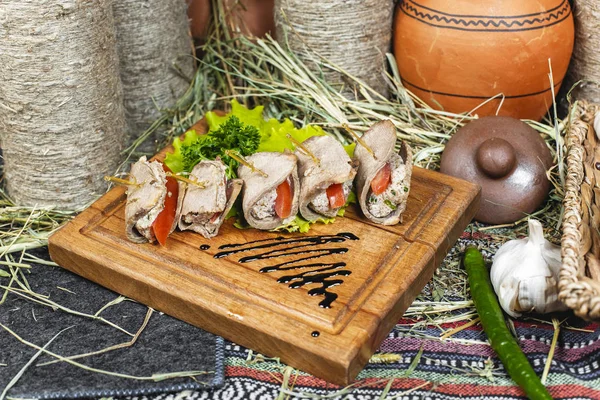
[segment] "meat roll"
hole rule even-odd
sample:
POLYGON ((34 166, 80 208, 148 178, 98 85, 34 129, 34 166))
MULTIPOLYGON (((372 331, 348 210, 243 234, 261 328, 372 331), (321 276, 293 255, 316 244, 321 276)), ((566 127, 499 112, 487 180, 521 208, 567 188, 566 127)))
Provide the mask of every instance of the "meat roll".
POLYGON ((211 238, 217 235, 220 227, 224 221, 227 214, 233 205, 242 188, 243 183, 241 179, 228 180, 226 176, 226 167, 220 159, 215 161, 202 161, 195 166, 188 178, 203 183, 204 187, 197 186, 180 182, 180 195, 178 201, 178 225, 181 230, 191 230, 201 234, 206 238, 211 238))
POLYGON ((403 141, 399 152, 395 152, 396 134, 396 129, 391 121, 387 120, 375 124, 362 136, 362 140, 374 153, 376 158, 366 149, 358 143, 355 150, 355 160, 359 161, 359 166, 356 183, 359 204, 365 216, 373 222, 385 225, 393 225, 401 222, 401 216, 405 209, 409 193, 412 168, 412 152, 410 147, 403 141))
MULTIPOLYGON (((156 161, 148 162, 144 155, 137 162, 132 165, 130 172, 130 180, 134 182, 134 185, 129 185, 127 191, 127 200, 125 209, 126 225, 126 235, 132 242, 139 243, 153 242, 156 240, 152 226, 153 222, 163 209, 165 197, 167 195, 166 182, 166 174, 161 163, 156 161)), ((176 227, 174 223, 171 231, 176 227)))
POLYGON ((356 173, 356 167, 340 143, 331 136, 313 136, 302 143, 319 162, 299 148, 295 153, 298 158, 298 173, 300 180, 300 213, 306 220, 313 221, 322 217, 335 217, 340 208, 345 204, 352 187, 352 183, 356 173))
POLYGON ((258 152, 245 159, 260 171, 253 171, 249 166, 241 165, 238 169, 238 175, 244 182, 242 206, 245 218, 249 225, 257 229, 270 230, 290 223, 295 217, 298 211, 299 187, 297 168, 297 159, 295 155, 289 152, 280 153, 276 152, 258 152), (265 172, 266 177, 259 172, 265 172))

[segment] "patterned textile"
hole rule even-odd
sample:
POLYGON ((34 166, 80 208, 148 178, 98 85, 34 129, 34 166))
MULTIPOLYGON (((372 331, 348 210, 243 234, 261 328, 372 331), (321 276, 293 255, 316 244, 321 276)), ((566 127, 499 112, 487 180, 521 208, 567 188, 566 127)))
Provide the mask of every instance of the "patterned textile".
MULTIPOLYGON (((184 392, 177 395, 164 395, 159 398, 167 400, 175 398, 210 399, 275 399, 283 393, 282 399, 310 398, 315 395, 325 396, 329 399, 365 400, 370 399, 481 399, 525 399, 523 392, 508 378, 501 364, 487 343, 480 326, 468 328, 454 335, 454 342, 445 342, 435 338, 444 330, 455 328, 462 324, 445 324, 441 326, 428 326, 418 330, 419 338, 409 333, 414 320, 403 319, 383 342, 379 351, 400 356, 399 360, 388 364, 369 363, 359 376, 353 387, 347 390, 296 370, 289 378, 290 391, 282 391, 283 366, 274 361, 248 362, 249 350, 230 342, 226 343, 226 375, 224 387, 213 392, 184 392), (422 347, 422 353, 416 369, 406 377, 407 371, 422 347), (391 383, 387 395, 381 396, 391 383)), ((561 328, 547 383, 550 392, 555 399, 600 399, 600 324, 580 322, 571 329, 561 328)), ((543 372, 554 331, 551 324, 515 322, 515 328, 521 345, 539 376, 543 372)))

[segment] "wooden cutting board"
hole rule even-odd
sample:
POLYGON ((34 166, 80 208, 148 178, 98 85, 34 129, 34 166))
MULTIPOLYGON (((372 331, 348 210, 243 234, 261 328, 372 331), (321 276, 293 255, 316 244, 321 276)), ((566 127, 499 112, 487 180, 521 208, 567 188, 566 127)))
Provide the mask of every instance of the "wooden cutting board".
MULTIPOLYGON (((234 228, 231 219, 223 225, 218 236, 210 240, 192 232, 173 232, 165 247, 149 244, 136 244, 126 240, 124 219, 125 187, 115 187, 50 238, 49 249, 52 259, 61 266, 123 295, 233 341, 333 383, 347 385, 354 379, 405 311, 432 276, 435 269, 475 214, 479 203, 480 189, 476 185, 428 170, 414 168, 411 191, 402 223, 396 226, 378 226, 367 221, 356 207, 350 206, 344 218, 338 218, 334 224, 315 224, 308 234, 285 234, 234 228)), ((169 147, 154 158, 162 161, 169 147)))

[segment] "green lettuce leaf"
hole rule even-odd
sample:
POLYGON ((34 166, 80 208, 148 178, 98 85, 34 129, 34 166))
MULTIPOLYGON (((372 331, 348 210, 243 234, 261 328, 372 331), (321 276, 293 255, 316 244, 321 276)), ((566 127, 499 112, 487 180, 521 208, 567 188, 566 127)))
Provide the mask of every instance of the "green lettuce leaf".
POLYGON ((174 153, 167 153, 164 162, 171 170, 174 173, 178 173, 184 171, 184 161, 182 153, 182 149, 183 145, 188 146, 197 141, 200 136, 203 136, 197 134, 195 130, 187 130, 184 136, 184 140, 182 140, 178 137, 175 138, 172 144, 174 149, 174 153))
POLYGON ((311 225, 318 222, 320 223, 329 224, 335 222, 335 218, 320 218, 314 221, 310 221, 306 220, 299 215, 297 215, 289 224, 280 226, 271 231, 294 233, 293 232, 305 233, 309 231, 311 225))

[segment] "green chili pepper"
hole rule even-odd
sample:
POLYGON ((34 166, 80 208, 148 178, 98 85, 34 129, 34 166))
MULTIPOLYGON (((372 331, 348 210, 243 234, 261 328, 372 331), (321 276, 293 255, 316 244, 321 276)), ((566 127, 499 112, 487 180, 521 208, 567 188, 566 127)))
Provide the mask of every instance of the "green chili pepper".
POLYGON ((531 400, 543 399, 553 399, 531 366, 516 340, 512 335, 508 328, 491 283, 488 271, 481 253, 474 247, 468 247, 464 253, 463 263, 467 273, 472 297, 484 331, 487 335, 492 348, 496 352, 509 375, 524 391, 531 400))

